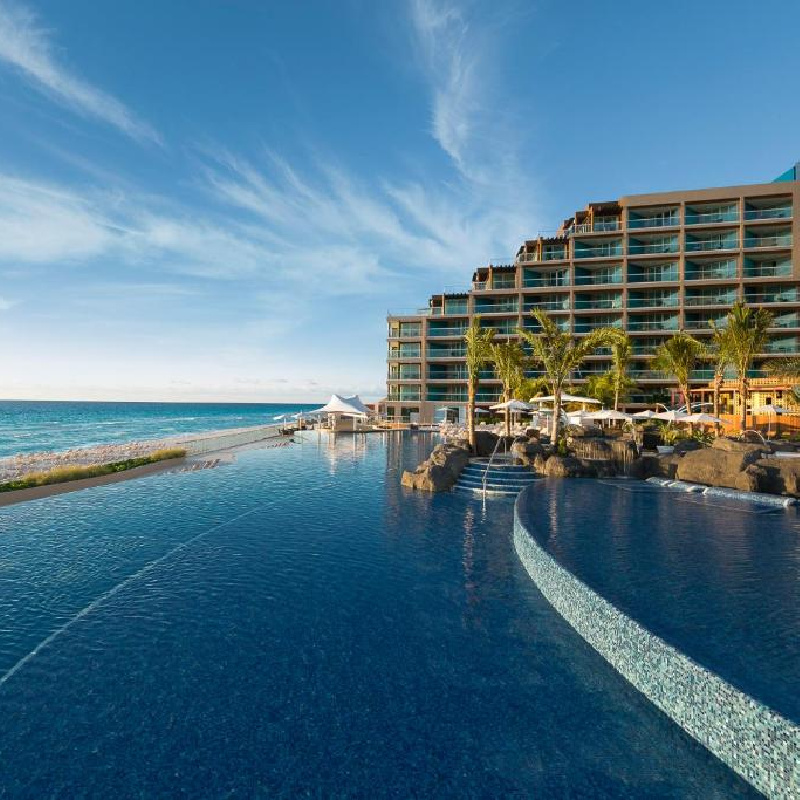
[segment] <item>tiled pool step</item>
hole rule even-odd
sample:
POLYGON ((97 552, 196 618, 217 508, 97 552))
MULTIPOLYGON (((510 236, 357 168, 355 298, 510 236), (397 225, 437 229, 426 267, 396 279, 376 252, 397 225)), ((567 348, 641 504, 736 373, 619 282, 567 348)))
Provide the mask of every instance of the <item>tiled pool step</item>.
POLYGON ((486 496, 507 497, 514 497, 523 489, 537 479, 529 468, 504 462, 494 462, 487 470, 488 460, 473 460, 463 470, 454 488, 458 491, 483 494, 484 488, 484 474, 486 478, 486 496))

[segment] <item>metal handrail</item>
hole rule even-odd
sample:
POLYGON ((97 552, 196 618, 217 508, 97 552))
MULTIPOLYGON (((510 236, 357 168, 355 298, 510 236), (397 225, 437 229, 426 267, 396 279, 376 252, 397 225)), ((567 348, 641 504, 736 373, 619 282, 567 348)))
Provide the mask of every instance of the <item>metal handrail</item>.
POLYGON ((484 502, 486 497, 488 478, 488 473, 501 442, 501 440, 507 453, 507 444, 505 435, 497 438, 497 440, 488 461, 482 477, 482 494, 484 502))

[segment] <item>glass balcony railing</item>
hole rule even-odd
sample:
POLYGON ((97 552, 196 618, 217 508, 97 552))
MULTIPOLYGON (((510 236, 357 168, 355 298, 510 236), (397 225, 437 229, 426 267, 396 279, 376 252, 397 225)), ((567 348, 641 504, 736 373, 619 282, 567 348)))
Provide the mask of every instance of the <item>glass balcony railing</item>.
POLYGON ((489 289, 487 281, 473 281, 472 286, 474 290, 479 291, 486 290, 488 287, 489 289))
POLYGON ((500 313, 518 313, 519 308, 517 300, 509 300, 509 301, 489 303, 476 303, 475 308, 475 314, 500 313))
POLYGON ((516 287, 516 280, 514 274, 509 276, 494 276, 492 283, 492 288, 497 289, 512 289, 516 287))
POLYGON ((623 298, 619 296, 614 298, 606 297, 588 298, 576 297, 575 302, 575 308, 582 310, 596 310, 621 309, 623 305, 623 298))
POLYGON ((402 349, 399 350, 395 349, 390 350, 387 355, 389 360, 398 360, 414 358, 421 358, 421 349, 417 346, 416 348, 402 349))
POLYGON ((739 213, 737 208, 723 209, 704 212, 696 212, 687 208, 685 215, 685 226, 739 222, 739 213))
POLYGON ((766 277, 770 278, 789 277, 793 275, 793 267, 791 261, 776 262, 755 262, 745 263, 743 275, 744 278, 749 278, 766 277))
POLYGON ((446 302, 444 313, 447 315, 466 315, 468 312, 468 305, 466 301, 461 303, 446 302))
POLYGON ((591 245, 575 242, 575 259, 581 259, 602 258, 619 256, 623 254, 622 242, 612 242, 600 245, 591 245))
POLYGON ((421 398, 421 392, 417 386, 416 390, 410 389, 403 391, 389 391, 387 394, 387 399, 391 401, 407 401, 418 402, 421 398))
POLYGON ((646 241, 632 240, 629 244, 628 249, 629 255, 637 255, 666 254, 677 253, 679 249, 679 244, 676 238, 668 241, 650 242, 646 241))
POLYGON ((686 294, 685 303, 686 307, 695 306, 706 306, 725 305, 729 306, 736 302, 737 296, 735 292, 729 292, 720 294, 710 293, 686 294))
MULTIPOLYGON (((541 333, 541 328, 536 321, 529 318, 526 318, 523 322, 522 329, 528 332, 536 334, 541 333)), ((555 320, 558 330, 562 332, 570 332, 571 329, 569 319, 560 318, 555 320)))
POLYGON ((493 392, 489 391, 483 391, 479 390, 476 394, 476 402, 481 404, 492 403, 498 403, 500 400, 500 392, 498 391, 493 392))
POLYGON ((634 368, 629 371, 629 376, 635 380, 662 380, 666 381, 671 380, 673 376, 667 372, 644 368, 638 369, 634 368))
POLYGON ((677 282, 679 279, 677 264, 666 267, 656 267, 647 269, 630 266, 628 270, 628 282, 653 283, 677 282))
POLYGON ((633 212, 629 217, 628 224, 628 229, 641 229, 679 226, 679 216, 677 211, 674 212, 667 212, 661 213, 651 216, 634 216, 633 212))
POLYGON ((686 314, 685 325, 685 329, 698 330, 706 330, 710 327, 708 321, 713 320, 715 325, 724 327, 727 323, 726 314, 715 314, 692 313, 686 314))
POLYGON ((713 280, 735 280, 737 276, 737 268, 736 261, 732 259, 731 260, 711 262, 712 263, 693 262, 687 261, 685 269, 685 280, 690 281, 713 280))
POLYGON ((744 244, 745 248, 749 249, 773 247, 791 247, 793 238, 791 233, 783 233, 785 234, 767 235, 760 236, 750 235, 745 236, 744 244))
POLYGON ((527 313, 536 308, 549 311, 568 311, 570 307, 569 304, 569 296, 563 298, 553 299, 535 299, 525 300, 523 306, 523 311, 527 313))
POLYGON ((731 237, 712 237, 700 239, 687 237, 685 244, 685 248, 687 252, 702 252, 737 249, 739 245, 738 237, 733 236, 731 237))
POLYGON ((746 289, 744 297, 745 302, 752 304, 783 303, 796 303, 798 299, 797 291, 794 289, 782 292, 753 292, 746 289))
POLYGON ((773 339, 766 344, 764 348, 764 353, 775 354, 792 354, 800 351, 800 342, 797 337, 790 337, 792 338, 773 339))
POLYGON ((627 304, 629 308, 670 308, 679 306, 680 300, 678 294, 672 294, 668 295, 629 296, 627 304))
POLYGON ((587 318, 575 317, 575 333, 580 334, 588 333, 598 328, 622 328, 622 318, 614 316, 598 316, 587 318))
POLYGON ((389 370, 387 377, 391 380, 421 380, 421 373, 418 365, 416 365, 416 369, 411 370, 401 367, 399 370, 395 368, 389 370))
POLYGON ((622 283, 623 277, 621 268, 614 270, 602 270, 582 272, 576 272, 575 283, 578 286, 613 284, 622 283))
POLYGON ((792 217, 793 210, 791 204, 766 208, 748 208, 745 212, 745 220, 784 219, 788 219, 792 217))
POLYGON ((536 275, 528 274, 524 275, 522 283, 524 288, 538 288, 565 287, 569 286, 569 272, 562 273, 553 273, 536 275))
POLYGON ((427 401, 438 402, 448 402, 465 403, 467 400, 467 395, 466 391, 460 392, 442 392, 428 391, 426 397, 427 401))
POLYGON ((544 261, 568 260, 568 249, 564 247, 550 250, 543 250, 541 260, 544 261))
POLYGON ((467 329, 466 326, 457 326, 459 327, 437 328, 431 327, 428 332, 428 337, 446 337, 463 336, 467 329))
POLYGON ((800 314, 793 312, 791 313, 777 314, 773 317, 772 326, 774 328, 796 328, 800 327, 800 314))
POLYGON ((462 358, 466 356, 466 347, 458 347, 456 348, 428 348, 426 352, 427 359, 462 358))
POLYGON ((434 370, 432 369, 428 371, 427 379, 432 381, 451 380, 464 380, 468 377, 466 367, 459 369, 450 369, 442 371, 434 370))
POLYGON ((701 368, 690 371, 689 381, 710 381, 714 379, 714 370, 707 368, 701 368))
POLYGON ((647 317, 643 318, 629 317, 628 326, 629 330, 633 331, 652 330, 663 330, 670 331, 679 329, 679 319, 676 315, 666 317, 647 317))

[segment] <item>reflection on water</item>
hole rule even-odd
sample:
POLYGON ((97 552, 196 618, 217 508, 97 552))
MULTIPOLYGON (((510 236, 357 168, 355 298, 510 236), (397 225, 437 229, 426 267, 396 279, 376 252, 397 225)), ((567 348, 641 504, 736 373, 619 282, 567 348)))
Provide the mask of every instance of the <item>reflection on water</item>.
POLYGON ((428 495, 400 487, 400 472, 426 457, 434 441, 426 434, 390 434, 306 441, 288 448, 243 450, 226 468, 161 475, 0 509, 0 674, 25 661, 0 688, 0 793, 29 797, 230 796, 689 797, 722 798, 754 796, 750 789, 635 692, 550 609, 516 559, 511 542, 511 504, 481 504, 454 494, 428 495))

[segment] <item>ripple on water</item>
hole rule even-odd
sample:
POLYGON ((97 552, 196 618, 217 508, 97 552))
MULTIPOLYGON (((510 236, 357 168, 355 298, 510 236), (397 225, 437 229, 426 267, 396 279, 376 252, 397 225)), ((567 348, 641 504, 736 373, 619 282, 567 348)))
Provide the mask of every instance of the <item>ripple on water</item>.
POLYGON ((158 558, 166 557, 81 618, 0 688, 0 733, 1 785, 8 793, 41 796, 253 795, 689 797, 751 797, 750 789, 632 690, 551 610, 517 562, 510 542, 511 507, 497 504, 486 519, 479 504, 453 495, 429 497, 400 490, 398 471, 429 446, 429 438, 405 436, 246 452, 224 470, 162 475, 0 511, 0 561, 11 566, 8 582, 0 583, 1 657, 6 668, 90 602, 158 558))

